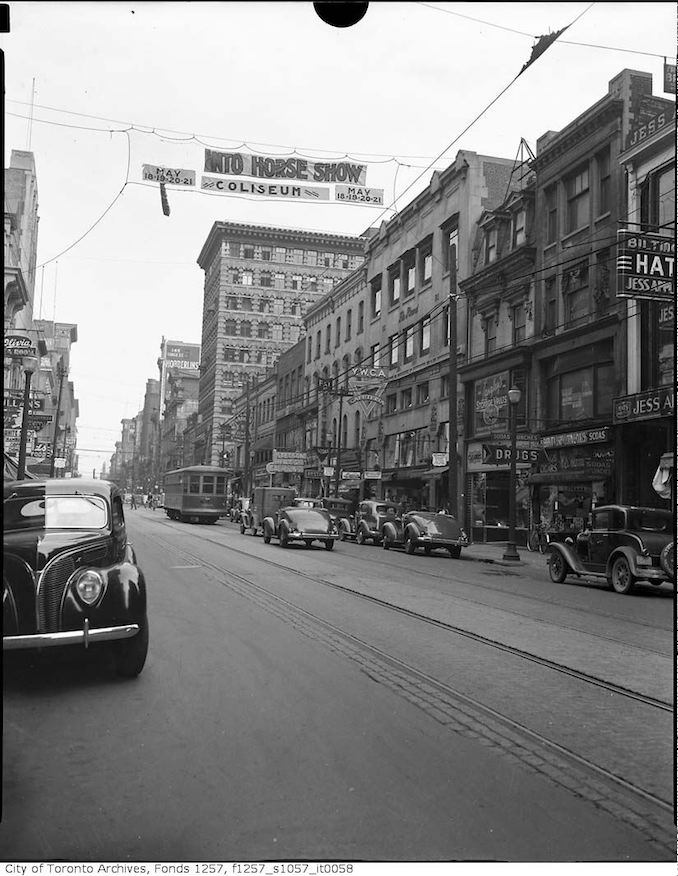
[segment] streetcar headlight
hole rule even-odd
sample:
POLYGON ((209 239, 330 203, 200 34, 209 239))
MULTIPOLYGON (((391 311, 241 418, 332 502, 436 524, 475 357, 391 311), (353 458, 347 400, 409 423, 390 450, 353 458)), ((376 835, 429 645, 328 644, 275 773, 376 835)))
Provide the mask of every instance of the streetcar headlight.
POLYGON ((94 570, 87 570, 80 575, 76 582, 76 590, 80 599, 88 605, 95 603, 100 596, 104 588, 104 584, 102 576, 94 570))

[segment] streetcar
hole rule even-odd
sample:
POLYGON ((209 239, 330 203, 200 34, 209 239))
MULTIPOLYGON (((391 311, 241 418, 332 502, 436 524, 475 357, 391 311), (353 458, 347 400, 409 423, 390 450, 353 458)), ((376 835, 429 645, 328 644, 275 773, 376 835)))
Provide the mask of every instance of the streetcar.
POLYGON ((227 515, 227 487, 229 471, 220 467, 205 465, 195 465, 167 472, 164 476, 164 506, 167 517, 184 522, 216 523, 219 518, 227 515))

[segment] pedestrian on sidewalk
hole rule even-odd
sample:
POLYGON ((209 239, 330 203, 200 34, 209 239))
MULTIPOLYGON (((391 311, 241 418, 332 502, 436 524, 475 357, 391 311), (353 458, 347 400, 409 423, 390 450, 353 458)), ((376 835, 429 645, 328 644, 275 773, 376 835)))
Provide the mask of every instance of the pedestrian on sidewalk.
POLYGON ((136 497, 134 493, 132 493, 130 499, 130 507, 131 511, 132 509, 136 510, 137 508, 136 497))

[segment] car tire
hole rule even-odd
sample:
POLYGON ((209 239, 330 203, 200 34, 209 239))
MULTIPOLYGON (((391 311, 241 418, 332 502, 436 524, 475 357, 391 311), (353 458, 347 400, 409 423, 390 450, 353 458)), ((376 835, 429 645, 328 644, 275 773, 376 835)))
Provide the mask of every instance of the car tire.
POLYGON ((391 539, 390 537, 385 535, 382 542, 382 547, 385 551, 390 549, 392 544, 391 539))
POLYGON ((449 553, 450 557, 455 559, 459 559, 461 555, 461 546, 454 546, 449 548, 449 553))
POLYGON ((550 576, 552 581, 559 584, 564 582, 568 573, 568 566, 566 561, 560 551, 553 551, 548 562, 550 576))
POLYGON ((334 541, 332 540, 327 540, 324 545, 326 550, 329 551, 333 550, 334 546, 334 541))
POLYGON ((286 549, 289 545, 289 540, 287 532, 285 530, 281 530, 280 535, 280 546, 286 549))
POLYGON ((240 526, 240 532, 241 534, 245 534, 245 525, 241 523, 240 526))
POLYGON ((675 567, 675 542, 671 542, 663 548, 660 554, 660 566, 671 581, 674 581, 676 572, 675 567))
POLYGON ((424 551, 427 556, 431 554, 432 547, 429 545, 425 545, 424 547, 424 551))
POLYGON ((412 537, 408 534, 405 539, 405 552, 411 555, 415 553, 416 549, 416 544, 412 537))
POLYGON ((363 530, 359 529, 357 532, 356 537, 356 543, 359 545, 364 545, 365 543, 365 535, 363 530))
POLYGON ((256 536, 257 534, 257 529, 258 528, 254 527, 252 529, 252 536, 256 536))
POLYGON ((628 560, 624 557, 618 557, 613 563, 611 571, 611 582, 612 588, 615 592, 623 595, 628 593, 633 589, 635 582, 628 560))
POLYGON ((149 639, 149 632, 147 615, 141 623, 141 629, 134 637, 116 641, 113 649, 116 672, 119 676, 127 678, 135 678, 140 674, 146 661, 149 639))
POLYGON ((266 527, 264 527, 263 534, 263 539, 265 544, 269 544, 271 541, 271 535, 270 530, 266 527))

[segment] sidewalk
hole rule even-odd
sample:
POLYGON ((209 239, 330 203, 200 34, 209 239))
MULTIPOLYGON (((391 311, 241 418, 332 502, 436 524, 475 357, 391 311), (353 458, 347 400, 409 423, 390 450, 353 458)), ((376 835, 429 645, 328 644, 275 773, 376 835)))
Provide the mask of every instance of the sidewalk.
POLYGON ((548 575, 547 562, 549 554, 542 554, 538 552, 530 552, 525 546, 518 546, 517 550, 520 558, 518 561, 504 560, 503 555, 506 550, 506 542, 498 542, 494 543, 474 543, 462 550, 462 556, 475 561, 510 567, 519 567, 530 566, 538 569, 548 575))

